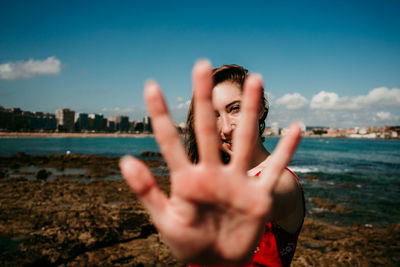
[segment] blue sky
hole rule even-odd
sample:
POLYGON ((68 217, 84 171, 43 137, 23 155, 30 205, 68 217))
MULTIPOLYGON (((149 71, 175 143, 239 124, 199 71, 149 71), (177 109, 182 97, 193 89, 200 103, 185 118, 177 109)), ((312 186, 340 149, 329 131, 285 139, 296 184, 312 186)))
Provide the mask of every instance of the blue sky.
POLYGON ((6 108, 19 107, 24 110, 52 112, 59 108, 68 107, 78 112, 101 113, 107 117, 120 114, 128 115, 132 119, 140 119, 147 114, 142 95, 143 83, 150 78, 156 79, 162 86, 176 123, 184 121, 191 94, 191 69, 196 59, 209 58, 214 66, 235 63, 263 76, 271 107, 267 125, 277 121, 282 128, 294 120, 301 120, 307 125, 321 125, 339 127, 378 125, 400 125, 400 36, 400 1, 202 1, 198 3, 186 1, 2 1, 0 17, 0 104, 6 108))

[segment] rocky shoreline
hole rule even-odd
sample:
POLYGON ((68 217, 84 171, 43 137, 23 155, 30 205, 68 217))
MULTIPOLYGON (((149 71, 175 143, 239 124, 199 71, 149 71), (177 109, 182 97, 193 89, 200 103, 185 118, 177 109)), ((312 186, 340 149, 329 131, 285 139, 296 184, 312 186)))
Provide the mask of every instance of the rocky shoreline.
MULTIPOLYGON (((11 157, 0 157, 0 266, 42 265, 51 266, 110 265, 117 266, 186 266, 174 258, 161 240, 148 215, 124 181, 119 179, 118 158, 93 155, 61 155, 33 156, 20 153, 11 157), (68 169, 81 169, 80 174, 69 174, 68 169)), ((357 225, 342 227, 332 225, 306 217, 292 266, 373 266, 377 265, 396 266, 400 261, 400 224, 389 225, 383 229, 375 229, 366 225, 357 225)), ((156 177, 162 189, 169 193, 169 180, 167 167, 158 154, 143 153, 144 160, 157 175, 156 177)), ((333 212, 351 212, 343 207, 322 199, 313 198, 308 200, 315 205, 325 206, 333 212)))

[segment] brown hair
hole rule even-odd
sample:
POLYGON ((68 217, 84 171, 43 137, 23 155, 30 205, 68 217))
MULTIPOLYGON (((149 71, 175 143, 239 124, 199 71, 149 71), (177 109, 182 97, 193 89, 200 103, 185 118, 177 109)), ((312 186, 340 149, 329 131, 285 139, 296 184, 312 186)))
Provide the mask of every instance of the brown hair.
MULTIPOLYGON (((239 85, 241 90, 243 90, 244 82, 248 75, 248 70, 241 66, 234 64, 229 65, 224 65, 218 68, 213 69, 212 73, 214 82, 214 86, 221 83, 226 81, 230 81, 239 85)), ((194 128, 194 112, 193 97, 189 109, 186 123, 187 127, 186 134, 186 139, 185 143, 190 160, 194 163, 198 163, 198 152, 194 128)), ((265 127, 265 120, 268 114, 269 106, 268 108, 268 103, 263 93, 260 105, 264 106, 264 112, 258 123, 259 125, 259 136, 263 142, 264 140, 263 134, 265 127)), ((229 155, 221 151, 221 156, 224 163, 229 162, 229 155)))

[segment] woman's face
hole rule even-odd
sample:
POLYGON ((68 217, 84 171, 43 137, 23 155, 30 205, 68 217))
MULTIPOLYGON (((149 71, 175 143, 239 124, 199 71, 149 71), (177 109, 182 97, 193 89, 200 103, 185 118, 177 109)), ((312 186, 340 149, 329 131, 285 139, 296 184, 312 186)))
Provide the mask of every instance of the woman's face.
POLYGON ((239 84, 230 81, 226 81, 216 85, 213 90, 212 100, 216 116, 217 122, 217 129, 221 139, 222 143, 222 150, 231 156, 232 154, 232 143, 233 133, 237 126, 239 121, 241 105, 242 93, 239 84))

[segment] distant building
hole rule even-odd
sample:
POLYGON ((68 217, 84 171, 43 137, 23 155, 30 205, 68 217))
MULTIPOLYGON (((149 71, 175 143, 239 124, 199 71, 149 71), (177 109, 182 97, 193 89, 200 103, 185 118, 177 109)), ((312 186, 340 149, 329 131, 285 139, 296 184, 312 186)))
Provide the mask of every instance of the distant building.
POLYGON ((86 113, 79 113, 76 123, 77 129, 79 131, 85 131, 89 129, 89 125, 88 114, 86 113))
POLYGON ((145 116, 144 118, 143 116, 144 131, 147 132, 152 133, 153 131, 152 132, 151 118, 149 116, 145 116))
POLYGON ((88 117, 89 120, 90 118, 90 125, 89 129, 92 130, 96 131, 100 131, 104 130, 103 123, 103 115, 101 114, 89 114, 88 117))
POLYGON ((279 135, 279 124, 277 122, 273 122, 271 125, 271 128, 273 135, 279 135))
POLYGON ((304 133, 306 132, 306 128, 307 128, 304 122, 298 122, 300 128, 303 134, 304 133))
POLYGON ((31 116, 30 125, 32 130, 35 131, 53 131, 57 129, 57 120, 55 115, 53 114, 41 112, 36 112, 31 116))
POLYGON ((2 108, 1 110, 0 108, 0 130, 5 131, 10 129, 10 123, 11 117, 12 115, 6 109, 2 108))
POLYGON ((358 133, 362 135, 368 134, 369 132, 367 127, 363 127, 359 128, 359 129, 358 133))
POLYGON ((108 122, 107 118, 104 118, 103 116, 102 123, 102 129, 103 131, 107 131, 108 129, 108 127, 107 122, 108 122))
POLYGON ((125 131, 125 132, 129 131, 130 127, 129 121, 129 117, 127 116, 114 116, 109 118, 109 121, 113 121, 115 124, 115 129, 118 131, 125 131))
POLYGON ((23 111, 19 108, 11 108, 9 109, 3 109, 2 115, 0 120, 3 121, 4 119, 5 124, 1 123, 0 124, 5 125, 4 129, 5 129, 13 131, 31 131, 31 118, 35 115, 31 112, 23 111))
POLYGON ((43 116, 44 122, 44 130, 52 130, 52 131, 56 130, 57 126, 57 122, 55 114, 46 113, 44 117, 43 116))
POLYGON ((341 127, 338 131, 338 136, 341 137, 345 137, 346 135, 346 130, 342 128, 341 127))
POLYGON ((70 132, 73 131, 74 127, 74 124, 75 112, 69 109, 58 109, 57 111, 56 109, 57 127, 59 131, 66 131, 70 132))
POLYGON ((0 106, 0 131, 42 131, 44 130, 49 131, 54 131, 57 126, 55 115, 47 113, 41 112, 37 112, 23 111, 19 108, 14 108, 6 109, 0 106))
POLYGON ((112 132, 116 131, 116 125, 115 121, 113 121, 109 119, 108 121, 107 119, 107 127, 108 131, 112 132))
POLYGON ((121 131, 125 132, 129 131, 130 127, 129 121, 129 117, 127 116, 117 116, 117 119, 119 126, 118 130, 121 131))
POLYGON ((358 134, 356 133, 358 133, 358 129, 354 128, 348 128, 346 131, 346 135, 358 134))
POLYGON ((113 116, 109 118, 107 124, 109 130, 112 131, 116 131, 118 130, 118 126, 117 117, 115 116, 113 116))
POLYGON ((134 122, 134 131, 136 132, 140 132, 141 134, 144 130, 144 126, 143 122, 137 121, 138 122, 134 122))
POLYGON ((19 114, 17 115, 22 114, 22 110, 19 108, 10 108, 10 112, 14 114, 19 114))

